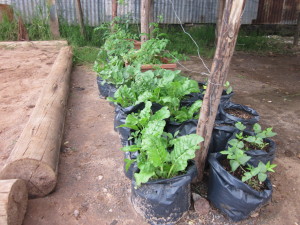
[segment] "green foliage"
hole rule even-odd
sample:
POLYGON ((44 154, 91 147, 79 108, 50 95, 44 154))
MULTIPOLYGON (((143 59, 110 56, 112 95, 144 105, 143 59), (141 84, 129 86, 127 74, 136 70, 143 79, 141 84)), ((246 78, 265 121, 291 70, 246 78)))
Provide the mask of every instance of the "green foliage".
POLYGON ((10 22, 6 14, 3 14, 2 20, 0 23, 0 41, 9 41, 7 40, 13 41, 17 40, 18 34, 18 26, 17 21, 13 20, 15 21, 10 22))
MULTIPOLYGON (((253 125, 254 135, 255 136, 248 136, 243 134, 243 132, 236 134, 236 138, 246 143, 248 143, 255 147, 259 149, 263 149, 269 144, 264 141, 265 138, 269 138, 274 136, 277 135, 276 133, 272 131, 272 128, 267 128, 264 130, 262 130, 260 125, 257 123, 253 125)), ((239 122, 235 124, 235 126, 236 128, 242 131, 244 131, 246 127, 240 122, 239 122)), ((250 150, 247 148, 246 146, 246 150, 250 150)))
POLYGON ((265 164, 261 162, 260 161, 257 167, 255 167, 249 164, 248 163, 246 168, 245 169, 246 164, 251 158, 252 157, 246 155, 244 149, 243 151, 244 146, 243 142, 236 139, 232 139, 228 142, 230 146, 230 147, 226 150, 219 152, 222 154, 227 155, 231 169, 231 172, 235 172, 238 168, 240 168, 243 174, 242 175, 242 181, 245 182, 252 187, 256 189, 259 185, 260 184, 266 180, 267 176, 267 172, 276 172, 272 169, 276 167, 276 165, 269 162, 265 164))
POLYGON ((175 111, 173 112, 175 120, 180 123, 187 120, 192 119, 198 119, 199 117, 199 112, 202 105, 202 101, 200 100, 199 100, 195 102, 189 107, 185 107, 187 106, 182 107, 177 111, 175 111))
POLYGON ((233 90, 231 84, 230 86, 230 82, 228 81, 226 81, 224 85, 226 92, 227 96, 228 95, 233 92, 231 91, 233 90))

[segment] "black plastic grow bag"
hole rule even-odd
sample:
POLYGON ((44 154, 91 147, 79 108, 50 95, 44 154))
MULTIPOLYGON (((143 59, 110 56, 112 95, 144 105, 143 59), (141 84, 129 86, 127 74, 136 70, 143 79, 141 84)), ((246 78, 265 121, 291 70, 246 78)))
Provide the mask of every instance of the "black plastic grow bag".
POLYGON ((220 104, 219 107, 217 119, 221 121, 222 123, 227 124, 235 124, 236 122, 240 122, 244 124, 245 125, 251 125, 257 123, 259 120, 259 114, 253 109, 247 106, 230 102, 228 102, 224 104, 220 104), (242 110, 252 115, 253 116, 252 118, 247 120, 242 118, 240 118, 228 113, 225 110, 228 109, 233 109, 242 110))
MULTIPOLYGON (((198 82, 198 83, 200 90, 200 92, 198 93, 192 93, 186 96, 185 97, 181 102, 181 106, 188 106, 192 105, 195 101, 199 100, 203 100, 204 96, 203 91, 205 90, 200 88, 201 86, 206 85, 206 83, 202 82, 198 82)), ((220 100, 220 104, 225 104, 230 101, 232 97, 234 94, 234 92, 232 92, 228 94, 227 95, 226 90, 223 90, 220 100)))
POLYGON ((100 95, 100 97, 106 98, 107 97, 114 97, 114 93, 115 93, 117 89, 115 85, 111 84, 104 82, 106 83, 102 83, 105 81, 99 76, 97 76, 97 83, 100 95))
MULTIPOLYGON (((252 158, 247 162, 250 164, 256 167, 259 163, 260 161, 264 163, 265 164, 270 161, 271 162, 274 160, 275 156, 276 148, 276 144, 273 140, 266 138, 263 140, 269 144, 269 146, 268 151, 260 150, 249 150, 245 151, 246 154, 252 158)), ((243 131, 244 136, 245 135, 252 136, 255 134, 253 132, 247 131, 243 131)), ((236 138, 235 134, 233 134, 228 141, 232 139, 236 138)), ((227 145, 226 150, 228 147, 227 145)))
POLYGON ((192 180, 197 176, 197 172, 196 166, 193 164, 189 166, 186 174, 174 177, 175 178, 157 180, 148 182, 144 184, 137 188, 135 188, 136 184, 134 178, 132 181, 132 193, 131 200, 134 207, 137 212, 141 215, 151 224, 173 224, 181 218, 186 211, 188 211, 191 203, 191 193, 190 184, 192 180))
POLYGON ((178 135, 179 136, 187 135, 196 133, 197 126, 198 122, 198 120, 192 119, 190 120, 185 121, 181 123, 180 123, 169 121, 167 121, 166 128, 166 132, 174 134, 178 131, 179 132, 178 135))
MULTIPOLYGON (((120 137, 121 141, 121 143, 124 147, 126 145, 129 137, 130 137, 131 129, 126 127, 117 127, 125 123, 127 115, 128 115, 132 113, 136 113, 141 110, 144 109, 145 105, 145 103, 140 103, 140 104, 133 106, 131 106, 124 108, 119 105, 116 106, 115 110, 114 125, 114 129, 119 132, 120 137)), ((153 113, 154 113, 162 108, 162 106, 156 103, 152 103, 152 107, 151 108, 153 113)))
POLYGON ((208 194, 208 198, 215 207, 228 216, 234 221, 239 221, 246 218, 256 209, 262 206, 271 198, 272 192, 272 186, 270 181, 268 178, 265 183, 268 189, 260 192, 253 189, 249 186, 229 173, 220 165, 219 161, 227 156, 222 155, 219 153, 212 153, 209 158, 210 170, 209 177, 208 194))
POLYGON ((225 125, 220 125, 216 123, 213 129, 211 140, 211 144, 209 149, 209 153, 214 153, 219 152, 226 149, 227 143, 229 139, 233 137, 233 133, 234 134, 238 132, 238 129, 233 126, 225 125))
MULTIPOLYGON (((126 161, 124 164, 124 168, 125 176, 131 180, 133 177, 134 172, 137 171, 138 167, 137 169, 137 163, 135 162, 132 163, 128 169, 127 171, 126 168, 126 161)), ((136 159, 138 154, 138 152, 125 152, 124 155, 124 159, 136 159)))

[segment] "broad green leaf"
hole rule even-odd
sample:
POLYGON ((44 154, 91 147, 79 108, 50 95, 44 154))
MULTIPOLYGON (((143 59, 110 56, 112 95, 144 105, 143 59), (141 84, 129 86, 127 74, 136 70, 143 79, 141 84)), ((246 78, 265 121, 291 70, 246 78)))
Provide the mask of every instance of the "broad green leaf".
POLYGON ((178 138, 173 140, 174 145, 174 149, 173 150, 170 154, 170 158, 172 165, 172 171, 170 171, 170 174, 185 170, 187 166, 188 160, 193 159, 195 156, 195 151, 199 148, 198 144, 204 140, 202 137, 196 134, 189 134, 191 135, 182 136, 178 138))
POLYGON ((252 178, 253 177, 250 172, 245 172, 243 177, 242 178, 243 183, 244 182, 252 178))
POLYGON ((256 142, 256 140, 255 136, 249 136, 246 138, 244 138, 244 140, 250 143, 252 143, 256 142))
POLYGON ((170 117, 170 110, 169 112, 168 107, 164 107, 162 108, 156 112, 153 116, 151 116, 150 120, 162 120, 170 117))
POLYGON ((150 172, 144 172, 140 171, 139 173, 135 173, 134 175, 136 182, 137 187, 138 187, 143 183, 144 183, 148 182, 151 177, 155 175, 154 171, 150 172))
POLYGON ((145 91, 145 92, 138 96, 138 98, 136 102, 134 103, 136 104, 140 104, 138 103, 144 102, 150 99, 151 99, 152 95, 152 93, 148 91, 145 91))
POLYGON ((235 160, 230 160, 230 164, 232 172, 233 172, 241 165, 235 160))
POLYGON ((260 182, 264 182, 267 178, 267 174, 263 173, 259 173, 258 176, 258 178, 260 182))
POLYGON ((245 155, 241 156, 243 157, 239 157, 239 161, 241 165, 245 165, 247 161, 248 162, 251 158, 252 157, 245 155))
POLYGON ((253 129, 256 134, 260 133, 262 131, 261 126, 257 123, 256 122, 253 126, 253 129))
POLYGON ((125 146, 121 148, 122 151, 129 152, 135 152, 139 150, 140 150, 141 147, 137 145, 127 145, 129 146, 125 146))
POLYGON ((133 162, 134 164, 135 160, 125 159, 124 160, 126 164, 125 165, 125 170, 128 171, 128 170, 132 164, 133 162))
POLYGON ((143 148, 146 152, 147 150, 148 159, 154 166, 155 167, 162 167, 166 160, 168 153, 166 149, 166 146, 162 143, 161 139, 163 139, 161 137, 153 136, 149 136, 142 140, 142 150, 143 148))
POLYGON ((157 136, 161 136, 163 132, 164 128, 166 124, 167 123, 163 120, 157 121, 159 120, 154 120, 156 121, 150 121, 142 131, 142 135, 145 137, 147 137, 149 135, 157 136))
POLYGON ((235 122, 235 127, 240 130, 243 131, 246 129, 246 126, 241 123, 242 122, 237 122, 236 124, 235 122))

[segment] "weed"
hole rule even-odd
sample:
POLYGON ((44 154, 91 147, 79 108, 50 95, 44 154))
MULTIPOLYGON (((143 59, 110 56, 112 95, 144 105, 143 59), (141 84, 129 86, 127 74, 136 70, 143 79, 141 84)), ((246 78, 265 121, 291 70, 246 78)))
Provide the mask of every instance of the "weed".
POLYGON ((18 30, 18 26, 17 21, 13 20, 12 22, 8 19, 7 15, 3 15, 2 21, 0 23, 0 41, 9 41, 7 40, 13 41, 17 40, 18 30))

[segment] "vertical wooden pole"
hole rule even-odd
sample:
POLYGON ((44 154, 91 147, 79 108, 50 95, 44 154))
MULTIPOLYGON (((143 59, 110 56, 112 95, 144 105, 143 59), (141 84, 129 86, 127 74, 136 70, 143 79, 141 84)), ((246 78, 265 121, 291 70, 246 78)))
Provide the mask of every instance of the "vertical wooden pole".
POLYGON ((154 26, 150 24, 153 23, 154 23, 154 0, 150 0, 149 7, 149 22, 150 26, 149 28, 150 38, 153 38, 153 34, 154 26))
POLYGON ((217 47, 211 69, 211 73, 208 82, 206 91, 200 113, 197 129, 197 134, 204 137, 204 142, 200 142, 200 151, 196 152, 195 160, 198 171, 197 181, 202 181, 204 167, 212 132, 215 119, 220 101, 220 98, 223 90, 223 86, 226 80, 229 69, 230 62, 233 54, 236 42, 241 21, 242 14, 246 0, 226 0, 221 27, 218 38, 217 47))
POLYGON ((117 18, 117 14, 118 4, 117 0, 112 0, 112 19, 113 21, 116 16, 117 18))
POLYGON ((215 43, 217 44, 219 33, 219 31, 221 27, 223 15, 223 13, 225 5, 225 0, 219 0, 218 3, 218 10, 216 27, 215 34, 216 38, 215 36, 215 43))
POLYGON ((149 38, 149 32, 150 34, 149 25, 149 14, 150 4, 150 0, 141 0, 141 33, 144 35, 141 35, 141 41, 142 43, 148 40, 149 38))
POLYGON ((76 0, 75 4, 76 8, 76 14, 78 23, 80 27, 80 31, 82 36, 85 38, 86 38, 86 34, 84 25, 83 14, 81 4, 81 0, 76 0))
POLYGON ((58 19, 56 7, 56 0, 48 0, 48 3, 50 11, 50 22, 49 20, 50 26, 50 30, 54 38, 60 38, 59 24, 58 19))
POLYGON ((296 46, 298 46, 299 39, 300 27, 300 8, 298 12, 297 23, 296 30, 295 32, 293 45, 296 46))

